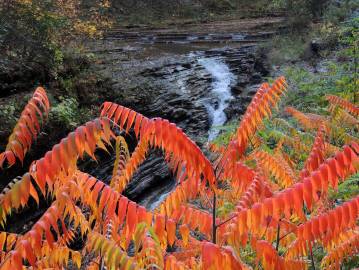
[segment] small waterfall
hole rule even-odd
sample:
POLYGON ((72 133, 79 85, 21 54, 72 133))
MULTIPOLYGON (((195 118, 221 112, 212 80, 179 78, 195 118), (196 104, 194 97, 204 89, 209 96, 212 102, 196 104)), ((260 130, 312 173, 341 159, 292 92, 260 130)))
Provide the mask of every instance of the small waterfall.
POLYGON ((231 85, 235 79, 235 75, 231 72, 229 68, 224 62, 217 58, 199 58, 198 61, 212 77, 213 81, 211 85, 212 91, 211 93, 214 99, 213 101, 212 96, 205 105, 207 108, 209 115, 211 119, 211 125, 208 136, 208 141, 211 141, 217 137, 219 133, 218 127, 224 125, 227 120, 226 115, 224 111, 229 105, 229 101, 233 98, 231 94, 231 85))

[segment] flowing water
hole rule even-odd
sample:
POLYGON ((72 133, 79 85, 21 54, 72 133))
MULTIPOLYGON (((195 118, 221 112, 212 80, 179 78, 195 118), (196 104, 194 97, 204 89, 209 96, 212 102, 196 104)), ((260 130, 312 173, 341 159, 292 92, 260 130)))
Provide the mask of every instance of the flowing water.
POLYGON ((219 59, 215 58, 202 58, 197 60, 212 77, 211 91, 213 95, 213 98, 205 104, 209 114, 211 121, 211 126, 208 133, 208 141, 211 141, 217 137, 219 133, 219 128, 225 124, 227 120, 227 117, 224 111, 228 106, 230 100, 234 98, 231 93, 231 86, 235 81, 235 75, 231 72, 229 67, 224 62, 219 59))

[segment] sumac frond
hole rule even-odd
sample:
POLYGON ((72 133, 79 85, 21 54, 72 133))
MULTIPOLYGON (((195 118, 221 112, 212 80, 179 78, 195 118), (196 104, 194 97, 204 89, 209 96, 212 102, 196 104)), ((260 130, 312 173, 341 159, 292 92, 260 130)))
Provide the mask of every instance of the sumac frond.
POLYGON ((113 186, 118 192, 122 192, 125 188, 127 184, 128 184, 139 165, 141 165, 145 159, 147 155, 149 149, 149 145, 147 141, 145 140, 140 140, 140 141, 128 160, 125 164, 123 169, 122 169, 121 173, 112 178, 111 182, 111 186, 113 186))
POLYGON ((211 234, 212 224, 212 218, 211 214, 205 211, 196 208, 191 206, 182 206, 179 210, 175 211, 171 217, 172 219, 178 223, 180 221, 184 224, 186 224, 193 232, 197 229, 208 238, 210 238, 211 234))
POLYGON ((87 249, 92 252, 93 252, 97 255, 101 255, 105 258, 106 264, 110 269, 120 268, 123 269, 137 269, 136 264, 133 259, 128 256, 125 251, 124 251, 113 241, 107 239, 102 235, 98 233, 94 232, 90 232, 88 236, 87 249))
POLYGON ((97 147, 107 150, 104 142, 108 144, 110 143, 110 138, 114 136, 111 130, 110 121, 106 118, 101 118, 88 122, 82 126, 78 127, 75 131, 70 133, 66 138, 62 139, 60 143, 55 145, 52 150, 47 152, 44 157, 34 163, 30 168, 30 172, 41 191, 44 195, 46 193, 45 188, 47 184, 50 190, 53 188, 53 183, 59 178, 71 175, 77 170, 76 164, 79 157, 83 157, 84 153, 86 153, 94 159, 96 159, 94 153, 97 147))
POLYGON ((236 138, 232 139, 223 154, 220 156, 217 167, 218 170, 225 173, 234 170, 234 165, 244 153, 248 143, 259 127, 263 123, 263 119, 270 116, 272 112, 272 107, 275 107, 279 101, 281 95, 285 92, 287 85, 284 77, 280 77, 270 86, 266 83, 261 86, 253 98, 242 119, 236 132, 236 138))
POLYGON ((58 236, 60 235, 60 228, 65 235, 67 230, 64 221, 64 217, 62 216, 62 212, 57 201, 55 201, 52 205, 37 222, 33 225, 32 229, 23 236, 19 238, 14 248, 8 255, 5 259, 0 266, 0 268, 5 270, 22 269, 22 259, 28 260, 31 266, 35 267, 37 258, 42 256, 42 245, 43 237, 45 238, 50 248, 52 249, 54 245, 55 240, 53 232, 58 236), (62 224, 59 228, 58 222, 62 224))
POLYGON ((262 122, 264 117, 269 117, 271 114, 271 107, 276 106, 281 96, 286 89, 286 82, 284 78, 280 77, 270 86, 267 84, 263 84, 259 89, 253 98, 246 111, 237 130, 237 138, 239 150, 239 153, 243 153, 246 146, 249 138, 253 135, 257 128, 262 122))
POLYGON ((4 152, 0 154, 0 168, 2 168, 5 161, 11 166, 15 164, 17 157, 22 163, 26 154, 29 150, 31 146, 33 139, 36 139, 40 131, 40 127, 48 113, 49 113, 50 107, 49 101, 45 91, 42 87, 38 87, 35 91, 32 97, 27 104, 21 114, 21 115, 8 140, 8 143, 4 152))
POLYGON ((42 254, 45 254, 41 259, 37 261, 35 269, 40 269, 57 268, 68 267, 70 262, 74 265, 79 269, 81 268, 81 264, 82 258, 80 251, 75 251, 64 245, 56 243, 54 245, 51 249, 45 242, 42 247, 42 254))
MULTIPOLYGON (((267 223, 267 218, 270 217, 278 220, 283 216, 289 220, 293 213, 300 217, 304 217, 303 206, 305 204, 309 210, 314 202, 318 201, 321 194, 327 192, 329 184, 335 189, 338 184, 339 178, 344 179, 358 170, 358 156, 350 146, 345 146, 343 150, 335 155, 335 157, 327 160, 322 164, 306 178, 302 182, 294 184, 293 186, 277 193, 272 197, 264 199, 262 202, 254 204, 251 209, 241 210, 237 213, 237 217, 231 222, 240 232, 240 236, 245 232, 251 231, 255 235, 259 235, 263 228, 262 226, 267 223)), ((352 146, 356 149, 356 145, 352 146)), ((231 224, 226 226, 232 226, 231 224)))
POLYGON ((123 136, 117 136, 116 139, 115 152, 116 158, 114 164, 112 177, 110 186, 113 187, 114 183, 123 173, 123 169, 124 169, 126 165, 130 155, 129 153, 127 144, 123 136))
POLYGON ((211 270, 220 269, 233 269, 242 270, 249 268, 241 262, 235 257, 234 252, 230 249, 222 248, 212 243, 208 242, 204 242, 202 245, 202 269, 207 269, 211 270))
POLYGON ((277 251, 274 248, 271 244, 266 241, 262 240, 258 240, 253 239, 252 242, 253 249, 257 252, 257 256, 261 261, 264 269, 281 270, 291 269, 296 270, 302 270, 308 268, 306 262, 300 260, 296 260, 286 259, 278 255, 277 251))
POLYGON ((268 186, 268 185, 262 176, 256 175, 246 191, 242 195, 240 199, 237 204, 237 209, 240 210, 246 209, 251 207, 255 202, 261 201, 265 198, 273 196, 272 192, 268 186))
POLYGON ((133 127, 135 134, 139 138, 141 129, 147 125, 149 119, 141 114, 134 111, 130 109, 114 103, 109 102, 105 102, 102 106, 101 117, 106 117, 113 120, 116 124, 117 123, 122 130, 126 130, 128 132, 133 127))
POLYGON ((312 149, 305 163, 304 167, 300 173, 300 177, 302 178, 307 177, 310 173, 318 168, 320 164, 324 161, 326 144, 325 141, 326 129, 325 125, 321 125, 321 126, 318 130, 312 149))
POLYGON ((326 98, 330 103, 330 104, 339 106, 340 107, 350 113, 355 116, 359 116, 359 108, 350 102, 344 99, 334 95, 327 95, 326 98))
MULTIPOLYGON (((92 270, 100 268, 115 269, 164 269, 168 270, 205 269, 250 269, 240 259, 245 254, 247 263, 265 269, 306 269, 309 265, 306 256, 313 252, 313 247, 322 246, 326 255, 321 263, 323 267, 336 268, 347 256, 358 253, 358 230, 359 196, 334 208, 332 195, 349 176, 357 173, 359 168, 359 147, 351 126, 337 127, 338 121, 356 125, 356 108, 337 98, 328 98, 335 108, 328 117, 299 111, 293 108, 287 109, 305 128, 301 131, 284 120, 276 119, 273 124, 262 121, 270 116, 286 89, 285 78, 279 78, 271 85, 263 84, 253 99, 228 145, 216 150, 217 158, 213 165, 198 146, 178 126, 160 118, 148 118, 128 108, 109 102, 103 104, 100 117, 81 126, 57 144, 40 159, 32 163, 28 173, 11 181, 0 194, 0 223, 4 226, 8 215, 28 205, 30 199, 41 205, 44 198, 54 202, 24 235, 0 232, 0 269, 9 270, 28 269, 65 268, 74 265, 92 270), (160 150, 177 180, 176 187, 168 193, 160 196, 159 205, 153 212, 120 194, 152 150, 160 150), (95 151, 100 147, 104 151, 116 139, 116 156, 111 183, 107 184, 79 170, 77 164, 86 154, 96 161, 95 151), (113 130, 136 135, 137 145, 131 155, 124 137, 114 135, 113 130), (80 237, 84 244, 81 250, 75 251, 70 247, 80 237), (349 144, 340 147, 345 140, 349 144)), ((26 107, 10 139, 14 148, 0 155, 0 162, 11 165, 18 159, 22 161, 32 142, 40 131, 40 122, 49 109, 47 96, 40 88, 26 107)))
POLYGON ((0 250, 3 251, 7 252, 11 250, 12 250, 16 243, 19 237, 19 235, 17 234, 4 232, 0 232, 0 250))
POLYGON ((120 128, 128 131, 132 128, 134 129, 136 136, 140 137, 140 140, 144 142, 147 141, 149 145, 163 150, 167 156, 174 160, 177 165, 175 170, 180 170, 184 169, 188 177, 199 176, 203 175, 205 180, 209 182, 213 186, 215 182, 215 175, 211 164, 197 145, 174 124, 166 120, 159 118, 149 119, 127 108, 113 103, 105 102, 101 114, 102 116, 106 116, 118 124, 120 128))
POLYGON ((322 268, 327 269, 340 269, 341 266, 344 259, 348 258, 348 257, 357 255, 359 252, 359 233, 356 233, 356 234, 342 242, 334 249, 329 252, 322 260, 321 265, 322 268))
POLYGON ((11 181, 3 190, 0 194, 0 222, 3 226, 6 220, 6 216, 11 212, 12 208, 17 209, 26 205, 30 195, 39 205, 39 198, 36 190, 34 186, 31 181, 31 177, 29 173, 27 173, 21 178, 16 178, 11 181))
POLYGON ((283 160, 279 160, 275 155, 272 155, 264 151, 256 151, 256 152, 252 154, 259 166, 260 170, 264 170, 267 173, 269 173, 275 177, 278 183, 281 187, 288 187, 292 185, 297 181, 296 177, 291 169, 288 164, 285 164, 283 160))
POLYGON ((322 238, 329 234, 329 235, 333 236, 337 235, 345 229, 355 227, 358 216, 359 210, 359 195, 353 199, 349 201, 322 215, 316 217, 303 224, 299 225, 297 232, 298 239, 304 246, 307 241, 314 241, 318 239, 322 238))
POLYGON ((334 124, 341 126, 343 126, 349 128, 358 128, 359 124, 359 120, 343 109, 339 108, 336 111, 335 109, 333 113, 332 111, 332 116, 334 124))
POLYGON ((200 191, 201 186, 200 179, 195 177, 193 177, 180 182, 177 186, 171 193, 161 204, 158 208, 159 208, 161 213, 168 215, 166 216, 171 216, 174 211, 179 209, 181 205, 196 197, 200 191))
POLYGON ((324 119, 324 118, 309 117, 311 116, 309 115, 299 111, 292 107, 287 107, 285 110, 285 112, 289 114, 299 122, 304 128, 309 130, 316 129, 323 123, 324 119))
POLYGON ((252 181, 256 174, 256 172, 252 169, 247 166, 242 162, 241 161, 237 161, 234 166, 234 170, 228 170, 224 173, 222 177, 225 179, 229 179, 230 183, 232 187, 237 188, 240 193, 245 190, 252 181))

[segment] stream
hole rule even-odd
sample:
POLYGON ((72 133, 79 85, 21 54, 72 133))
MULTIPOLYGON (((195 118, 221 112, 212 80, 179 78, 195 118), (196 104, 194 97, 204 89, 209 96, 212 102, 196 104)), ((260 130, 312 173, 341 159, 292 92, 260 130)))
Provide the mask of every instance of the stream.
POLYGON ((219 132, 219 127, 225 124, 227 120, 226 114, 224 110, 229 106, 229 101, 234 98, 231 93, 231 84, 235 83, 235 75, 231 72, 229 67, 224 63, 218 59, 214 58, 200 58, 198 61, 212 77, 211 91, 213 94, 213 98, 209 100, 206 105, 211 122, 211 125, 208 133, 208 141, 212 141, 218 136, 219 132))

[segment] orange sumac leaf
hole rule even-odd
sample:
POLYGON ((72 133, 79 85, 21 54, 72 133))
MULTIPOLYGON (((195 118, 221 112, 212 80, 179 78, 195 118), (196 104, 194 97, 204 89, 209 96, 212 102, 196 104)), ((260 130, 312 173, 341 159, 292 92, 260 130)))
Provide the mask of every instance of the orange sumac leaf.
POLYGON ((326 98, 332 105, 336 105, 342 108, 348 112, 355 116, 359 116, 359 108, 350 102, 340 97, 333 95, 327 95, 326 98))
POLYGON ((8 140, 5 152, 0 153, 0 168, 2 168, 6 159, 10 167, 16 162, 15 157, 19 159, 22 163, 24 158, 24 157, 29 150, 32 144, 32 140, 36 138, 40 131, 40 127, 38 118, 40 117, 42 123, 45 116, 49 113, 50 107, 49 101, 45 91, 42 87, 38 87, 31 98, 21 114, 21 115, 8 140))
POLYGON ((170 246, 173 246, 174 243, 176 238, 176 224, 174 220, 170 219, 169 218, 166 222, 167 239, 170 246))
POLYGON ((185 248, 188 245, 189 235, 190 232, 188 226, 183 224, 183 225, 180 226, 179 229, 183 242, 185 248))

